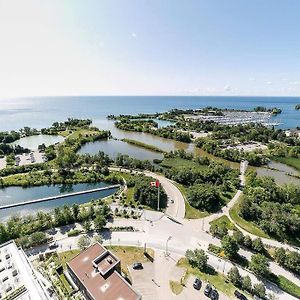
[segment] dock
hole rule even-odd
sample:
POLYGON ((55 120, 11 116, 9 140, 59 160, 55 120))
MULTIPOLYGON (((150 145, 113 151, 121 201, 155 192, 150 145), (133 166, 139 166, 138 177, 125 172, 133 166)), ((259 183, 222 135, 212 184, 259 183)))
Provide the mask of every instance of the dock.
POLYGON ((30 204, 38 203, 42 202, 51 201, 77 195, 88 194, 101 191, 114 189, 119 188, 120 188, 120 184, 115 184, 117 185, 113 185, 87 190, 75 192, 53 196, 26 201, 15 203, 4 205, 0 206, 0 210, 6 209, 14 207, 23 206, 30 204))

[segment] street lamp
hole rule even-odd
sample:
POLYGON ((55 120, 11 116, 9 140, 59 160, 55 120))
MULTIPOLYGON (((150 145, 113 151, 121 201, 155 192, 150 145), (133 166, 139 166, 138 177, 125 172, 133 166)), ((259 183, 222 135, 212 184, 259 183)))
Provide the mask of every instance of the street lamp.
POLYGON ((169 256, 168 246, 168 242, 172 239, 172 236, 169 236, 166 242, 166 256, 169 256))

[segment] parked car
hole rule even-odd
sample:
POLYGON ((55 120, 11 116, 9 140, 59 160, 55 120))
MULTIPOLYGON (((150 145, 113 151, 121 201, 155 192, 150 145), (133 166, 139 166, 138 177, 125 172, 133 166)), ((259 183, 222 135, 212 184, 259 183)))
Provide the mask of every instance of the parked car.
POLYGON ((193 284, 193 287, 198 290, 200 290, 202 283, 200 279, 198 278, 196 278, 193 284))
POLYGON ((204 293, 208 298, 210 296, 212 289, 211 285, 209 284, 207 284, 204 291, 204 293))
POLYGON ((135 262, 132 267, 134 267, 132 268, 136 270, 143 269, 143 267, 142 263, 138 262, 135 262))
POLYGON ((239 299, 244 300, 248 300, 246 296, 241 293, 237 290, 235 290, 234 295, 239 299))
POLYGON ((210 295, 210 299, 213 300, 218 300, 219 299, 219 295, 217 289, 216 291, 215 289, 211 291, 210 295))
POLYGON ((58 248, 58 244, 57 243, 53 243, 49 245, 49 249, 52 250, 58 248))

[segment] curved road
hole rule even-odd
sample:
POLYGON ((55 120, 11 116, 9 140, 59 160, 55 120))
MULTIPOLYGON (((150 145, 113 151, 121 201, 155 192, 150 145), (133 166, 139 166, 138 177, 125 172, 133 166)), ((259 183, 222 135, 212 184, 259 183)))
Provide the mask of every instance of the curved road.
POLYGON ((168 197, 168 206, 166 210, 166 214, 179 221, 180 222, 184 219, 185 213, 185 200, 183 196, 179 190, 174 184, 172 181, 161 175, 148 171, 133 171, 123 168, 119 168, 111 167, 108 169, 112 171, 116 171, 127 172, 137 174, 143 174, 147 176, 152 177, 159 181, 160 181, 161 185, 165 191, 168 197), (171 203, 170 199, 174 201, 174 203, 171 203))

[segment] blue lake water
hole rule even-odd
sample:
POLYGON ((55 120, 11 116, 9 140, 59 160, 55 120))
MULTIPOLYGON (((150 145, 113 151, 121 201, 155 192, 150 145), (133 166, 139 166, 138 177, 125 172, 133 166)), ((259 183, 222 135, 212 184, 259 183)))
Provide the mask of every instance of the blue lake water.
POLYGON ((104 120, 107 115, 112 114, 127 114, 150 113, 160 112, 169 110, 173 108, 180 108, 185 109, 190 108, 194 109, 208 106, 212 106, 221 108, 252 109, 257 106, 274 107, 282 108, 283 113, 274 118, 284 123, 281 128, 292 128, 300 125, 300 111, 295 111, 295 105, 300 103, 300 97, 220 97, 198 96, 192 97, 182 96, 86 96, 84 97, 47 97, 39 98, 7 99, 5 102, 1 101, 0 112, 0 130, 4 130, 19 129, 25 126, 39 128, 46 127, 56 121, 62 121, 69 117, 91 118, 95 121, 100 120, 104 120))
MULTIPOLYGON (((107 186, 107 183, 99 182, 101 183, 83 183, 71 185, 60 185, 38 186, 24 188, 20 187, 8 187, 0 190, 0 205, 3 205, 21 202, 25 202, 31 200, 63 194, 80 191, 103 187, 107 186)), ((0 211, 0 220, 3 220, 12 215, 18 214, 22 215, 29 214, 33 214, 40 210, 45 211, 51 211, 56 207, 60 207, 66 205, 71 205, 75 203, 80 204, 108 196, 114 193, 118 189, 112 189, 85 194, 67 197, 51 201, 37 203, 1 210, 0 211)))

